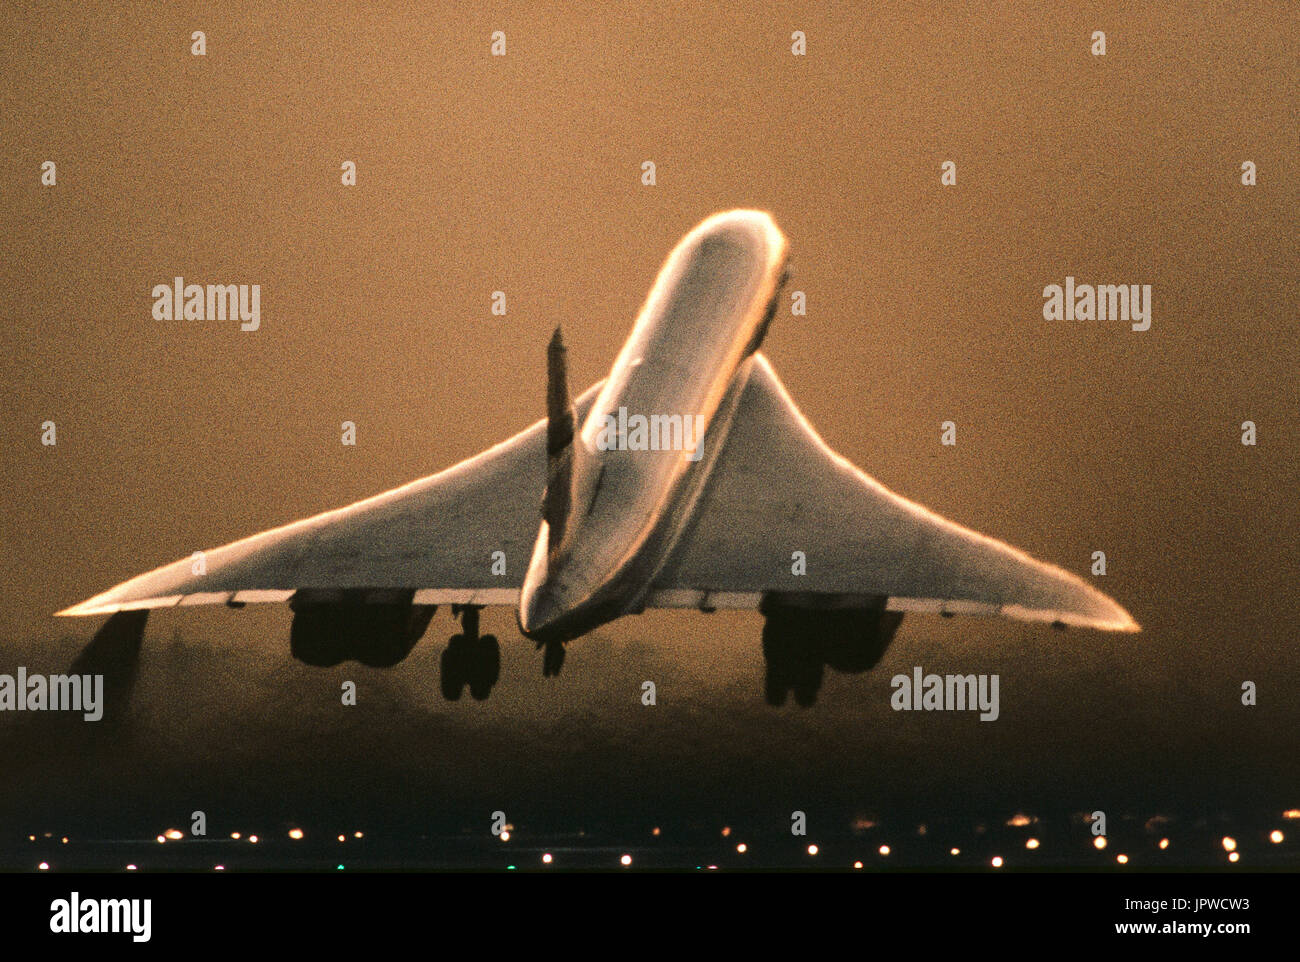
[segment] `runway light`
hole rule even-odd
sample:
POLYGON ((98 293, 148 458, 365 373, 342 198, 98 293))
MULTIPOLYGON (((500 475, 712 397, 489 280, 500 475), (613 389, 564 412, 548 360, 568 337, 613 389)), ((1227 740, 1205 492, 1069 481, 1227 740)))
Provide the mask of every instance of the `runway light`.
POLYGON ((1233 851, 1229 856, 1229 862, 1235 863, 1240 859, 1240 853, 1233 851))
POLYGON ((807 851, 810 856, 815 856, 818 854, 819 850, 818 846, 815 844, 811 844, 807 847, 807 851))
POLYGON ((355 831, 352 836, 357 839, 361 839, 363 837, 363 833, 360 831, 355 831))
POLYGON ((341 843, 345 842, 346 838, 346 836, 342 834, 340 834, 337 838, 337 840, 341 843))
POLYGON ((1002 867, 1003 863, 1003 858, 1000 856, 994 856, 991 861, 991 863, 994 868, 998 868, 1002 867))
POLYGON ((29 841, 33 841, 34 842, 36 840, 36 836, 34 835, 29 835, 29 841))
POLYGON ((1279 830, 1274 830, 1270 833, 1269 840, 1275 844, 1281 843, 1284 839, 1284 834, 1279 830))
POLYGON ((510 837, 510 832, 503 830, 500 834, 499 838, 503 842, 507 842, 510 837))
POLYGON ((1028 826, 1031 822, 1030 817, 1022 813, 1017 813, 1007 821, 1006 825, 1013 827, 1023 827, 1028 826))
POLYGON ((224 865, 219 864, 215 866, 214 865, 214 870, 217 871, 224 871, 224 865))
POLYGON ((1300 819, 1300 809, 1289 809, 1283 812, 1282 817, 1285 819, 1300 819))
POLYGON ((728 826, 724 826, 721 831, 721 835, 724 837, 728 837, 731 833, 731 828, 728 826))
POLYGON ((61 838, 61 843, 64 844, 68 844, 69 840, 67 836, 61 838))
POLYGON ((158 835, 156 838, 157 843, 161 844, 165 844, 166 838, 162 835, 158 835))
POLYGON ((747 845, 744 843, 739 843, 736 847, 736 851, 741 854, 744 854, 747 850, 747 845))
POLYGON ((853 869, 859 869, 859 870, 863 868, 863 863, 860 861, 855 861, 853 865, 853 869))
POLYGON ((248 841, 253 844, 258 844, 259 839, 257 835, 250 835, 248 841))
POLYGON ((661 829, 658 827, 654 827, 652 830, 652 835, 658 837, 661 833, 661 829))
POLYGON ((950 848, 950 853, 952 856, 956 856, 960 855, 960 849, 956 847, 950 848))
POLYGON ((175 829, 169 829, 164 833, 166 838, 172 840, 179 840, 183 838, 183 833, 175 829))
POLYGON ((1039 848, 1040 843, 1037 838, 1030 838, 1026 840, 1025 847, 1028 849, 1033 850, 1039 848))
POLYGON ((294 828, 289 831, 288 836, 295 840, 300 840, 305 836, 302 830, 298 828, 294 828))
POLYGON ((1225 851, 1232 852, 1236 850, 1237 844, 1235 839, 1226 835, 1222 840, 1222 845, 1225 851))
POLYGON ((1159 849, 1163 850, 1168 848, 1170 844, 1170 840, 1167 838, 1162 838, 1159 843, 1159 849))
POLYGON ((880 856, 888 856, 891 851, 890 846, 882 844, 878 849, 880 856))
POLYGON ((553 860, 553 856, 549 853, 545 853, 542 857, 542 862, 545 864, 551 864, 553 860))
POLYGON ((1121 853, 1116 856, 1117 862, 1122 865, 1128 863, 1128 855, 1121 853))
POLYGON ((1105 836, 1098 836, 1094 838, 1093 846, 1098 850, 1105 850, 1107 843, 1105 836))
POLYGON ((240 832, 232 832, 229 837, 233 840, 238 840, 242 837, 240 832))
POLYGON ((341 863, 336 866, 336 870, 340 870, 341 871, 345 869, 345 866, 341 863))
POLYGON ((135 871, 138 867, 134 864, 129 864, 125 867, 127 871, 135 871))
POLYGON ((621 864, 625 866, 629 866, 632 862, 632 857, 628 854, 623 854, 620 859, 621 864))
POLYGON ((43 871, 44 871, 49 869, 49 864, 46 862, 40 862, 38 868, 43 871))

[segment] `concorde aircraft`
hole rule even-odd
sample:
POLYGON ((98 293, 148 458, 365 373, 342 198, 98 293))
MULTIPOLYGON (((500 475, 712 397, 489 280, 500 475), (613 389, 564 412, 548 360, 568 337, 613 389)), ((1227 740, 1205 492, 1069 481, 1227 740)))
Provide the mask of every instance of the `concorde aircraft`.
MULTIPOLYGON (((337 510, 309 517, 158 568, 58 613, 73 616, 135 611, 141 631, 146 609, 220 603, 288 602, 293 612, 291 651, 308 664, 394 664, 411 651, 439 604, 450 604, 463 625, 442 658, 443 693, 454 699, 468 682, 473 697, 484 698, 498 676, 497 640, 477 633, 482 606, 512 606, 521 632, 544 649, 544 674, 558 673, 568 642, 612 620, 650 608, 755 609, 765 614, 764 649, 770 660, 799 664, 799 655, 833 634, 844 650, 822 659, 856 671, 876 663, 905 612, 1001 615, 1016 619, 1113 631, 1138 631, 1139 626, 1122 607, 1078 577, 950 521, 892 492, 828 448, 800 413, 760 349, 786 275, 787 242, 769 214, 735 209, 711 216, 682 238, 664 264, 608 377, 571 401, 559 329, 548 348, 547 417, 508 440, 447 470, 337 510)), ((809 678, 789 683, 807 704, 809 678)))

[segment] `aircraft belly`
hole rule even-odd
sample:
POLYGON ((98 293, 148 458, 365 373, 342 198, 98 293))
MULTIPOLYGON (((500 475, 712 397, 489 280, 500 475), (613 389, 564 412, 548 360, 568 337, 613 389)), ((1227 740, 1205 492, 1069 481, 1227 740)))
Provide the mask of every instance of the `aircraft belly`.
POLYGON ((655 578, 686 531, 709 476, 723 448, 753 364, 748 358, 734 375, 704 435, 697 461, 684 461, 686 469, 666 477, 661 473, 641 473, 636 466, 674 457, 671 452, 617 452, 622 470, 607 472, 592 506, 596 513, 576 533, 575 544, 579 546, 567 563, 591 576, 597 572, 604 572, 589 596, 605 610, 617 612, 612 617, 641 610, 655 578))

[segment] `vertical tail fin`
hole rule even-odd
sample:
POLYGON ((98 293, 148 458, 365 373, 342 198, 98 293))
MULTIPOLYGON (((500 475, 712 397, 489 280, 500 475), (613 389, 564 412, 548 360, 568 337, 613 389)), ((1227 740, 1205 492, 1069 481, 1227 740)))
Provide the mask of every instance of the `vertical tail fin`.
POLYGON ((575 414, 567 383, 566 350, 563 343, 561 329, 557 326, 548 348, 547 421, 547 485, 543 508, 543 517, 548 526, 548 554, 553 553, 561 543, 571 504, 572 446, 575 429, 575 414))

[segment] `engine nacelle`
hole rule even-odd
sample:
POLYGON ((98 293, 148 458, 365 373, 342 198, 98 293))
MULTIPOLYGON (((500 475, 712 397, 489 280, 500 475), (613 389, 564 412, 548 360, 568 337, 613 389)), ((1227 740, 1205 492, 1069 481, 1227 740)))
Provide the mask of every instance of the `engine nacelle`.
POLYGON ((783 705, 788 692, 793 691, 796 702, 806 707, 814 703, 827 666, 846 673, 857 673, 869 670, 878 664, 901 623, 902 613, 885 611, 882 599, 870 607, 806 607, 807 599, 792 596, 788 599, 768 595, 759 608, 765 616, 763 632, 763 649, 766 662, 766 699, 772 705, 783 705))
POLYGON ((332 667, 349 659, 371 667, 392 667, 404 659, 423 635, 437 606, 413 605, 413 590, 401 590, 382 593, 370 590, 321 592, 299 591, 289 603, 294 615, 291 630, 291 653, 295 659, 316 667, 332 667))

